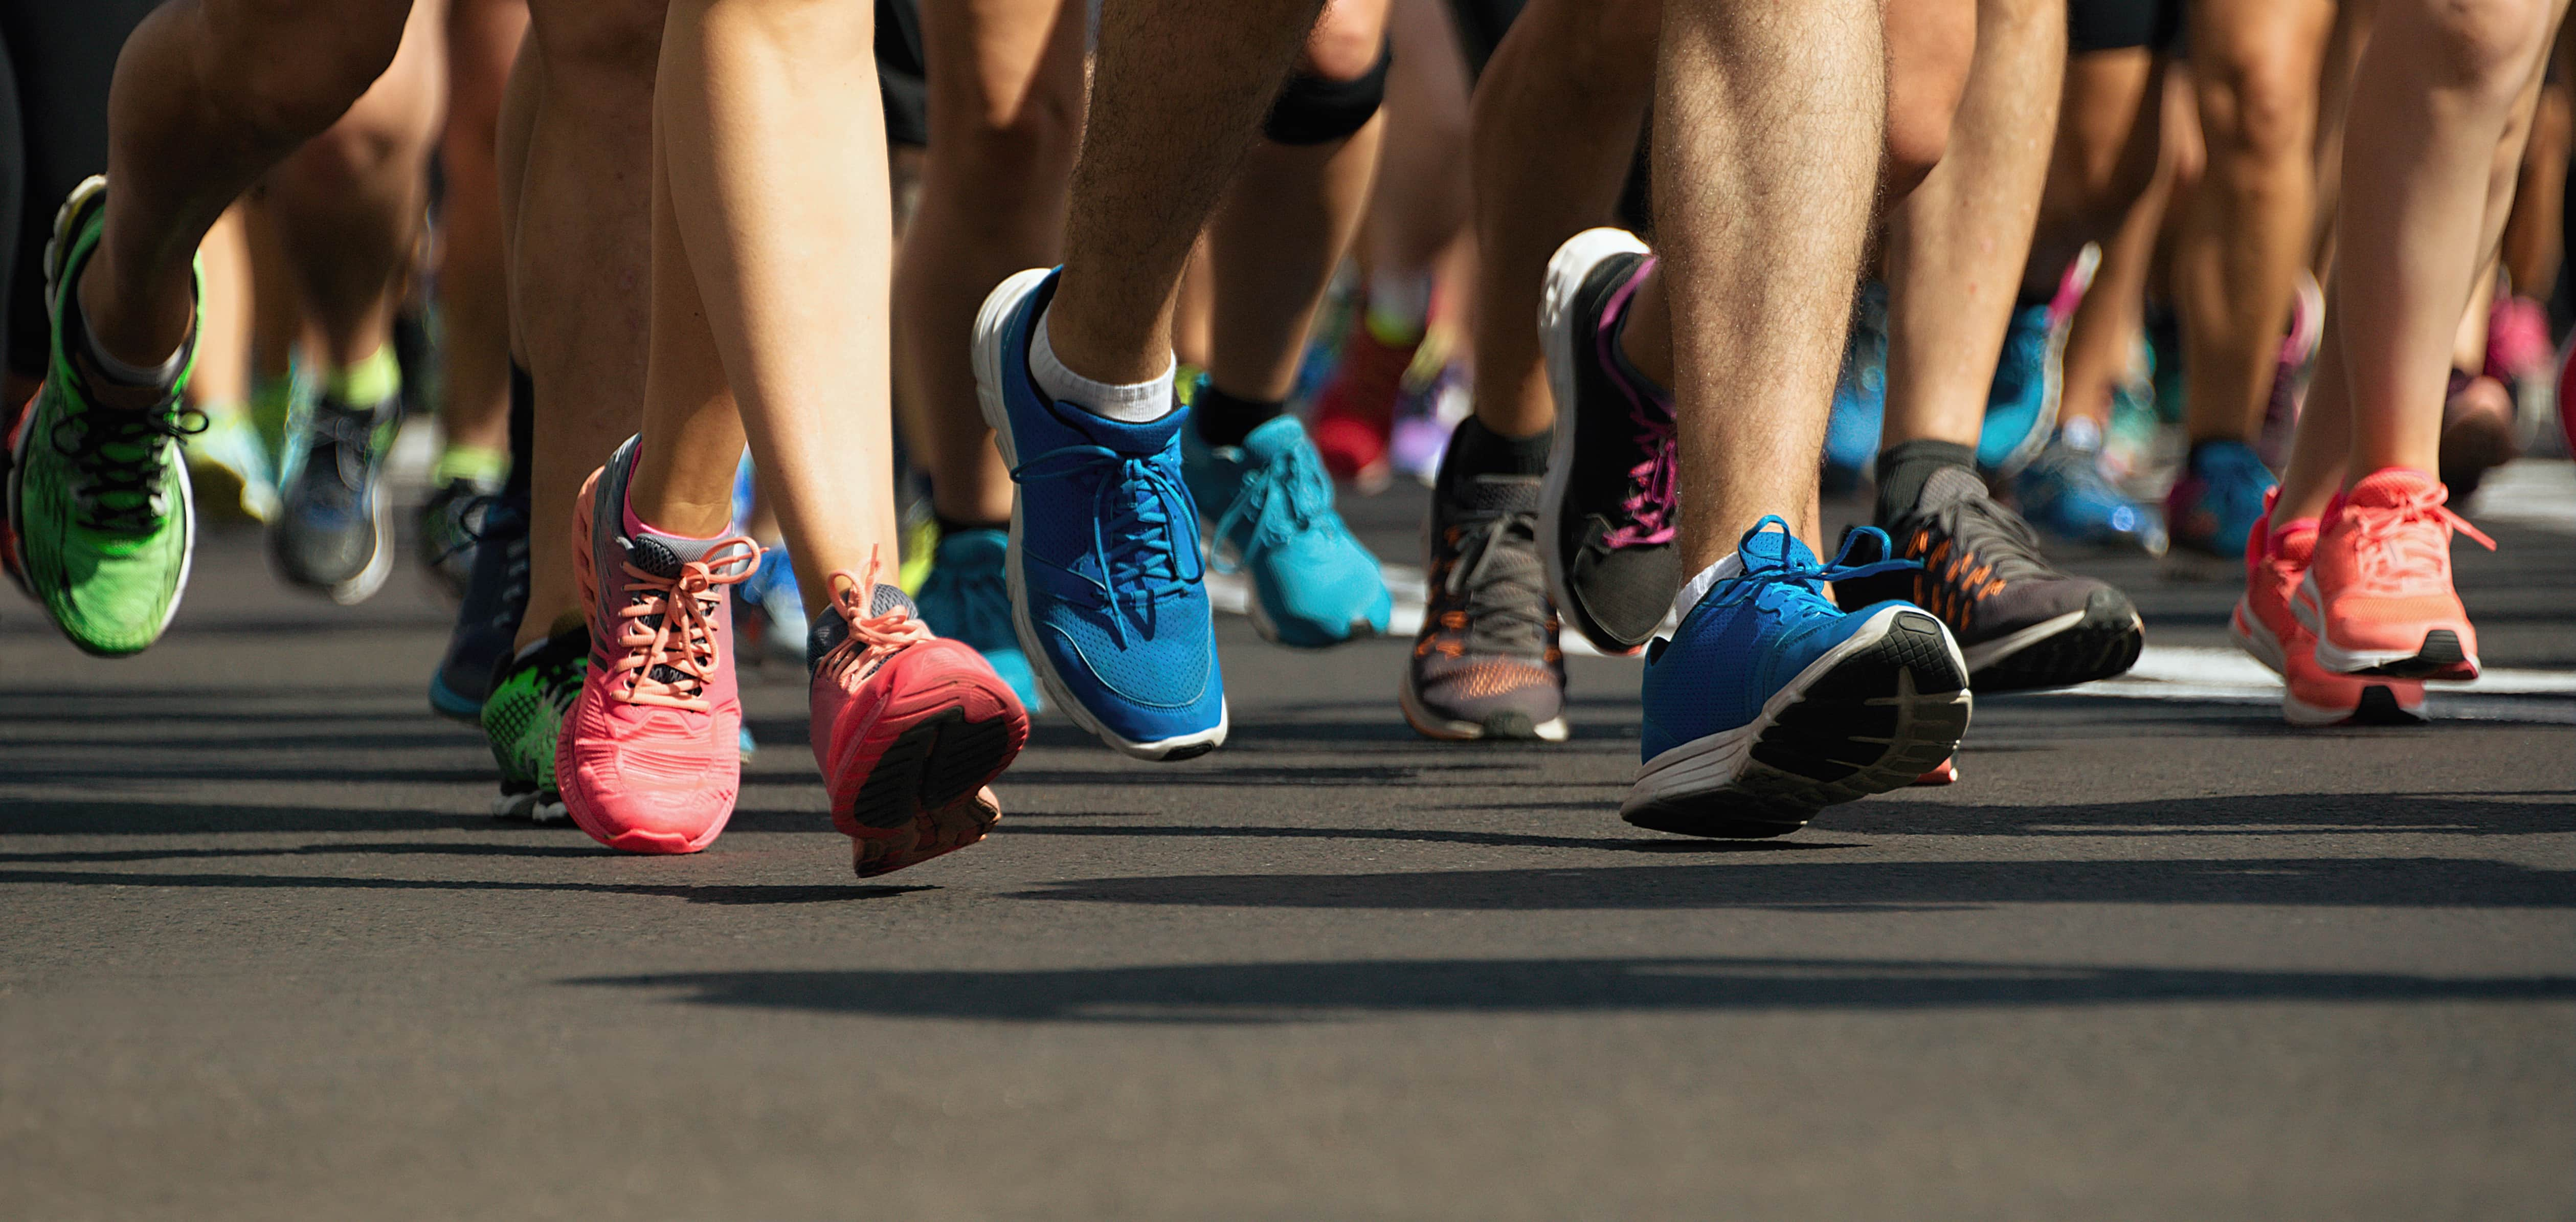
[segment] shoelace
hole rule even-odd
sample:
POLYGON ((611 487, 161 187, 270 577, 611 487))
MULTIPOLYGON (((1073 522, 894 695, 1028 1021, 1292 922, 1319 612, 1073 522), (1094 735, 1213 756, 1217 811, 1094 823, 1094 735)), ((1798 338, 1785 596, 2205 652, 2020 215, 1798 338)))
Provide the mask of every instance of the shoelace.
POLYGON ((1615 375, 1611 378, 1628 400, 1634 443, 1647 457, 1628 471, 1630 489, 1621 506, 1625 521, 1605 534, 1603 544, 1613 550, 1670 543, 1675 531, 1672 520, 1677 476, 1674 448, 1674 418, 1669 400, 1660 400, 1632 384, 1614 350, 1615 327, 1609 322, 1622 314, 1653 260, 1650 256, 1604 306, 1603 325, 1595 331, 1596 357, 1601 367, 1615 375))
POLYGON ((818 660, 817 671, 844 682, 854 676, 863 677, 868 670, 909 646, 933 638, 931 629, 900 606, 881 614, 870 614, 868 608, 880 567, 879 555, 873 547, 864 576, 854 576, 844 569, 830 575, 834 608, 845 620, 850 631, 818 660))
POLYGON ((1233 572, 1243 558, 1308 531, 1332 514, 1332 489, 1329 478, 1306 445, 1288 447, 1250 475, 1217 523, 1214 533, 1221 545, 1216 558, 1218 572, 1233 572), (1224 544, 1247 519, 1253 524, 1247 543, 1233 556, 1226 555, 1231 546, 1224 544))
POLYGON ((2437 579, 2447 571, 2451 533, 2462 533, 2493 552, 2495 542, 2446 506, 2447 490, 2437 484, 2428 484, 2393 506, 2359 511, 2347 507, 2345 512, 2354 516, 2357 551, 2364 581, 2402 585, 2414 580, 2437 579), (2435 536, 2427 527, 2440 531, 2435 536))
POLYGON ((1054 478, 1095 480, 1091 554, 1102 575, 1098 578, 1072 574, 1096 588, 1120 647, 1128 645, 1127 615, 1139 612, 1157 596, 1179 594, 1200 583, 1204 575, 1197 540, 1180 527, 1191 515, 1189 495, 1176 478, 1148 457, 1133 456, 1100 446, 1076 445, 1043 453, 1011 472, 1015 483, 1054 478))
POLYGON ((1440 650, 1455 657, 1469 650, 1502 653, 1543 653, 1548 647, 1548 601, 1534 561, 1511 572, 1501 562, 1514 542, 1535 553, 1538 515, 1534 512, 1468 514, 1453 530, 1458 551, 1440 585, 1441 602, 1457 608, 1438 612, 1438 623, 1444 632, 1463 634, 1453 648, 1444 643, 1440 650))
POLYGON ((1826 610, 1840 611, 1822 592, 1822 583, 1851 580, 1919 569, 1923 564, 1911 559, 1891 558, 1857 564, 1850 563, 1855 547, 1867 540, 1872 549, 1884 557, 1893 551, 1887 535, 1876 527, 1861 527, 1848 532, 1832 562, 1799 563, 1789 558, 1788 540, 1794 538, 1792 527, 1779 515, 1768 515, 1740 536, 1738 552, 1742 574, 1715 587, 1709 596, 1723 606, 1747 601, 1768 587, 1789 586, 1826 610), (1768 554, 1756 548, 1756 540, 1775 526, 1781 543, 1768 554))
POLYGON ((626 703, 707 712, 711 707, 702 694, 719 667, 713 615, 727 594, 720 588, 741 582, 757 563, 761 550, 750 538, 735 537, 718 542, 701 559, 682 563, 675 576, 661 577, 627 562, 621 566, 628 580, 628 604, 618 610, 621 655, 616 661, 612 697, 626 703))
POLYGON ((65 414, 55 422, 48 439, 56 452, 72 462, 74 474, 70 490, 74 520, 88 529, 138 535, 151 529, 166 513, 166 465, 158 461, 161 439, 181 440, 205 432, 211 421, 202 411, 186 406, 171 414, 158 405, 142 412, 118 412, 93 407, 65 414))

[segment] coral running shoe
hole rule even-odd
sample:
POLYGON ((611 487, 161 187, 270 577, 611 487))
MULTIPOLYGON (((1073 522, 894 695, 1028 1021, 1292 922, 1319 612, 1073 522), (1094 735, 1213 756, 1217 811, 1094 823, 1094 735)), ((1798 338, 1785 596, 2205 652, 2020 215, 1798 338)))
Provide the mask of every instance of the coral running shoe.
POLYGON ((1675 540, 1676 494, 1672 400, 1667 392, 1634 373, 1616 351, 1627 308, 1654 264, 1644 245, 1624 230, 1597 227, 1570 238, 1550 260, 1539 326, 1556 414, 1541 510, 1540 539, 1551 596, 1585 639, 1607 654, 1631 654, 1645 646, 1665 616, 1683 576, 1675 540))
POLYGON ((1822 584, 1913 567, 1907 560, 1857 565, 1819 564, 1781 518, 1772 515, 1742 536, 1731 573, 1724 564, 1695 579, 1681 596, 1692 603, 1673 635, 1650 648, 1642 688, 1641 767, 1621 808, 1622 819, 1639 826, 1698 836, 1760 838, 1794 832, 1823 807, 1912 785, 1950 758, 1969 722, 1968 667, 1941 621, 1909 603, 1890 601, 1846 613, 1825 596, 1822 584))
POLYGON ((667 854, 700 852, 718 836, 732 813, 739 785, 741 710, 734 672, 729 586, 745 579, 757 564, 759 549, 749 538, 689 539, 651 530, 632 515, 626 496, 639 445, 631 437, 583 487, 575 527, 575 562, 594 649, 581 691, 562 726, 554 763, 556 780, 573 822, 604 845, 634 853, 667 854))
POLYGON ((1385 488, 1393 476, 1388 453, 1396 411, 1407 373, 1421 347, 1421 337, 1406 343, 1390 343, 1380 338, 1366 322, 1366 309, 1353 310, 1352 323, 1332 375, 1314 398, 1313 441, 1327 471, 1335 478, 1351 482, 1367 493, 1385 488))
POLYGON ((1016 696, 980 653, 961 641, 935 637, 898 586, 877 584, 874 562, 865 576, 833 573, 834 605, 815 625, 809 642, 811 743, 828 791, 835 827, 854 839, 854 868, 860 877, 875 877, 978 843, 999 818, 999 808, 986 786, 1008 766, 1027 741, 1029 718, 1016 696))
POLYGON ((2241 649, 2284 677, 2283 714, 2294 725, 2402 724, 2420 720, 2424 694, 2421 681, 2361 678, 2327 672, 2315 661, 2315 636, 2292 615, 2288 601, 2311 561, 2318 533, 2318 519, 2298 519, 2271 526, 2274 506, 2267 502, 2266 514, 2249 541, 2246 590, 2231 615, 2231 635, 2241 649))
POLYGON ((2295 617, 2317 636, 2316 661, 2326 672, 2417 679, 2475 680, 2479 669, 2475 634, 2454 587, 2450 557, 2451 536, 2459 532, 2493 550, 2493 541, 2445 507, 2447 491, 2428 473, 2387 467, 2360 480, 2327 511, 2310 564, 2290 603, 2295 617))
POLYGON ((1190 425, 1186 408, 1141 421, 1115 419, 1046 396, 1029 371, 1028 353, 1055 286, 1055 273, 1041 269, 1016 274, 989 294, 978 315, 972 352, 982 410, 1015 482, 1008 568, 1017 634, 1050 702, 1114 749, 1143 760, 1178 760, 1205 754, 1223 743, 1228 723, 1195 504, 1183 481, 1180 433, 1190 425))

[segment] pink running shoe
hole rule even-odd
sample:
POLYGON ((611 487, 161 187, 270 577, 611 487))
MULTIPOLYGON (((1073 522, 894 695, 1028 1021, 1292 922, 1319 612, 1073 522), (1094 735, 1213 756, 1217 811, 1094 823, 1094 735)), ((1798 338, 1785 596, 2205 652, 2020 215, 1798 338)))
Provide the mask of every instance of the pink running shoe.
POLYGON ((854 839, 854 868, 860 877, 876 877, 980 842, 1001 814, 988 784, 1010 764, 1026 743, 1029 721, 1021 702, 980 653, 959 641, 935 637, 899 588, 877 583, 874 557, 864 577, 833 573, 834 609, 817 619, 809 644, 812 747, 826 782, 835 827, 854 839))
POLYGON ((2427 473, 2392 466, 2366 475, 2328 509, 2308 569, 2290 600, 2293 614, 2316 638, 2316 662, 2328 672, 2419 679, 2475 680, 2479 669, 2476 636, 2453 585, 2450 546, 2455 531, 2493 548, 2494 542, 2446 508, 2446 489, 2427 473))
POLYGON ((673 854, 699 852, 716 838, 732 814, 739 786, 741 709, 733 669, 728 585, 743 581, 756 566, 761 549, 748 538, 688 539, 652 531, 627 510, 627 489, 639 445, 631 438, 585 483, 576 511, 575 562, 594 647, 584 684, 562 726, 555 758, 556 782, 572 821, 601 843, 630 853, 673 854))
POLYGON ((2292 437, 2314 370, 2314 362, 2321 340, 2325 306, 2323 292, 2312 274, 2302 270, 2297 281, 2289 325, 2280 347, 2257 448, 2265 463, 2277 472, 2286 466, 2292 437))
POLYGON ((2550 336, 2546 305, 2534 299, 2499 291, 2494 298, 2490 313, 2484 373, 2510 386, 2541 383, 2551 376, 2555 355, 2550 336))
POLYGON ((2290 611, 2289 602, 2313 555, 2320 526, 2317 519, 2298 519, 2273 527, 2270 522, 2278 497, 2277 489, 2267 496, 2264 517, 2257 523, 2247 549, 2247 589, 2231 616, 2231 634, 2241 649, 2284 677, 2283 715, 2292 724, 2310 726, 2352 723, 2396 724, 2420 720, 2425 693, 2421 681, 2358 677, 2327 672, 2315 660, 2315 637, 2290 611))

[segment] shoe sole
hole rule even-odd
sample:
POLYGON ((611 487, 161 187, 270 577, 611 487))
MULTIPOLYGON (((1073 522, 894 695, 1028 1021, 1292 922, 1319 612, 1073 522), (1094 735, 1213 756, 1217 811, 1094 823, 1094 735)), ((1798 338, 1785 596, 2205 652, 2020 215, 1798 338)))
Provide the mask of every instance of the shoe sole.
POLYGON ((1992 692, 2061 688, 2114 677, 2132 668, 2143 651, 2143 623, 2127 601, 2106 590, 2091 595, 2085 608, 2062 614, 1992 642, 1985 642, 1964 651, 1973 688, 1992 692))
POLYGON ((503 781, 499 792, 493 800, 490 813, 495 819, 514 820, 528 820, 540 799, 540 789, 532 782, 520 782, 521 788, 508 781, 503 781))
POLYGON ((392 572, 394 557, 392 507, 385 491, 383 473, 384 455, 371 459, 365 497, 367 514, 373 526, 373 545, 366 563, 351 577, 328 583, 309 580, 295 574, 279 550, 280 528, 272 526, 269 531, 271 559, 281 579, 289 585, 322 593, 334 603, 345 607, 361 604, 381 590, 392 572))
POLYGON ((2471 681, 2477 678, 2481 667, 2477 657, 2466 650, 2457 631, 2439 628, 2428 630, 2419 646, 2412 650, 2350 650, 2335 645, 2327 635, 2312 572, 2301 580, 2290 601, 2292 614, 2317 637, 2315 660, 2328 673, 2419 680, 2471 681))
MULTIPOLYGON (((178 488, 184 535, 179 577, 168 608, 145 645, 129 650, 106 650, 77 637, 56 618, 29 581, 24 551, 23 475, 26 449, 37 413, 32 396, 20 415, 16 435, 9 439, 11 458, 5 490, 8 511, 4 542, 9 549, 7 569, 20 588, 48 609, 47 617, 75 647, 92 656, 114 658, 133 656, 157 641, 175 619, 189 581, 196 538, 196 517, 192 486, 184 460, 173 474, 178 488)), ((81 207, 107 187, 104 176, 94 175, 80 183, 57 210, 44 255, 47 307, 58 315, 62 298, 61 270, 69 248, 66 231, 81 207)), ((57 336, 60 332, 59 317, 51 321, 57 336)))
POLYGON ((454 691, 445 684, 442 675, 433 674, 428 686, 428 701, 435 714, 479 727, 484 701, 471 699, 454 691))
POLYGON ((864 778, 845 807, 835 811, 836 827, 854 838, 854 868, 860 877, 878 877, 980 842, 999 819, 999 806, 972 800, 1006 769, 1025 745, 1029 725, 1004 689, 955 682, 921 694, 908 707, 893 710, 864 732, 855 754, 867 760, 864 778))
POLYGON ((1350 621, 1346 635, 1335 639, 1311 642, 1287 639, 1261 605, 1257 590, 1247 588, 1246 614, 1259 636, 1265 641, 1286 648, 1314 651, 1322 651, 1384 635, 1379 619, 1391 617, 1391 593, 1385 606, 1378 608, 1379 618, 1364 615, 1356 616, 1350 621))
POLYGON ((2356 705, 2350 708, 2309 705, 2284 692, 2282 708, 2284 719, 2291 724, 2304 727, 2343 725, 2418 725, 2427 720, 2422 713, 2423 702, 2420 695, 2411 706, 2402 701, 2393 689, 2384 685, 2370 685, 2364 689, 2356 705))
MULTIPOLYGON (((1224 743, 1230 723, 1230 704, 1221 701, 1219 721, 1212 729, 1160 740, 1128 740, 1105 727, 1083 707, 1057 673, 1027 613, 1028 598, 1023 575, 1023 499, 1020 485, 1014 481, 1006 570, 1015 633, 1047 700, 1111 749, 1140 760, 1174 762, 1208 754, 1224 743)), ((1026 295, 1053 273, 1048 269, 1031 269, 1011 276, 988 295, 977 314, 972 351, 980 410, 1007 468, 1016 469, 1020 464, 1002 391, 1002 371, 996 363, 1011 317, 1026 295)))
POLYGON ((1436 716, 1429 712, 1414 689, 1414 680, 1409 670, 1398 687, 1399 707, 1409 726, 1424 737, 1441 741, 1474 741, 1491 740, 1563 742, 1569 738, 1568 724, 1562 714, 1544 722, 1533 722, 1526 714, 1504 713, 1482 723, 1436 716))
POLYGON ((1601 261, 1622 254, 1650 254, 1649 248, 1626 230, 1604 227, 1587 230, 1566 241, 1551 257, 1544 286, 1539 323, 1548 380, 1555 407, 1548 464, 1542 485, 1539 534, 1547 590, 1558 608, 1586 641, 1605 654, 1628 657, 1642 651, 1646 642, 1623 642, 1594 621, 1573 596, 1561 546, 1564 501, 1569 493, 1575 443, 1574 305, 1586 278, 1601 261))
POLYGON ((1824 807, 1909 786, 1951 758, 1969 723, 1972 706, 1964 658, 1937 619, 1915 608, 1887 608, 1767 701, 1763 714, 1747 725, 1669 749, 1642 766, 1620 810, 1625 822, 1655 830, 1718 838, 1769 838, 1796 831, 1824 807))

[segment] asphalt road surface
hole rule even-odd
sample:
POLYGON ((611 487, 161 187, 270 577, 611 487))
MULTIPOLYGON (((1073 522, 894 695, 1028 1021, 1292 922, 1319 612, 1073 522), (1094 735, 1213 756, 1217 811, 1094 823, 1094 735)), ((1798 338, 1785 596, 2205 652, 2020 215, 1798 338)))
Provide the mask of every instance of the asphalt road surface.
MULTIPOLYGON (((1393 701, 1403 642, 1293 655, 1221 623, 1235 732, 1216 756, 1165 767, 1127 762, 1049 718, 1001 789, 1008 816, 986 845, 868 886, 853 878, 804 746, 801 676, 774 667, 744 688, 762 751, 725 838, 690 859, 618 857, 571 830, 495 824, 479 736, 427 714, 422 685, 444 641, 446 612, 408 568, 370 605, 346 610, 274 586, 251 533, 210 533, 171 636, 131 662, 81 658, 12 595, 0 610, 0 1217, 33 1219, 1626 1218, 2538 1219, 2576 1209, 2576 536, 2498 522, 2499 554, 2458 549, 2489 662, 2521 683, 2430 729, 2290 731, 2258 697, 2191 677, 2220 661, 2227 587, 2162 583, 2144 561, 2085 561, 2133 589, 2170 682, 1980 701, 1961 783, 1842 806, 1787 840, 1733 845, 1641 833, 1613 813, 1635 759, 1634 663, 1574 658, 1574 741, 1558 747, 1432 745, 1406 731, 1393 701)), ((1362 533, 1390 559, 1415 560, 1418 490, 1352 506, 1362 533)))

